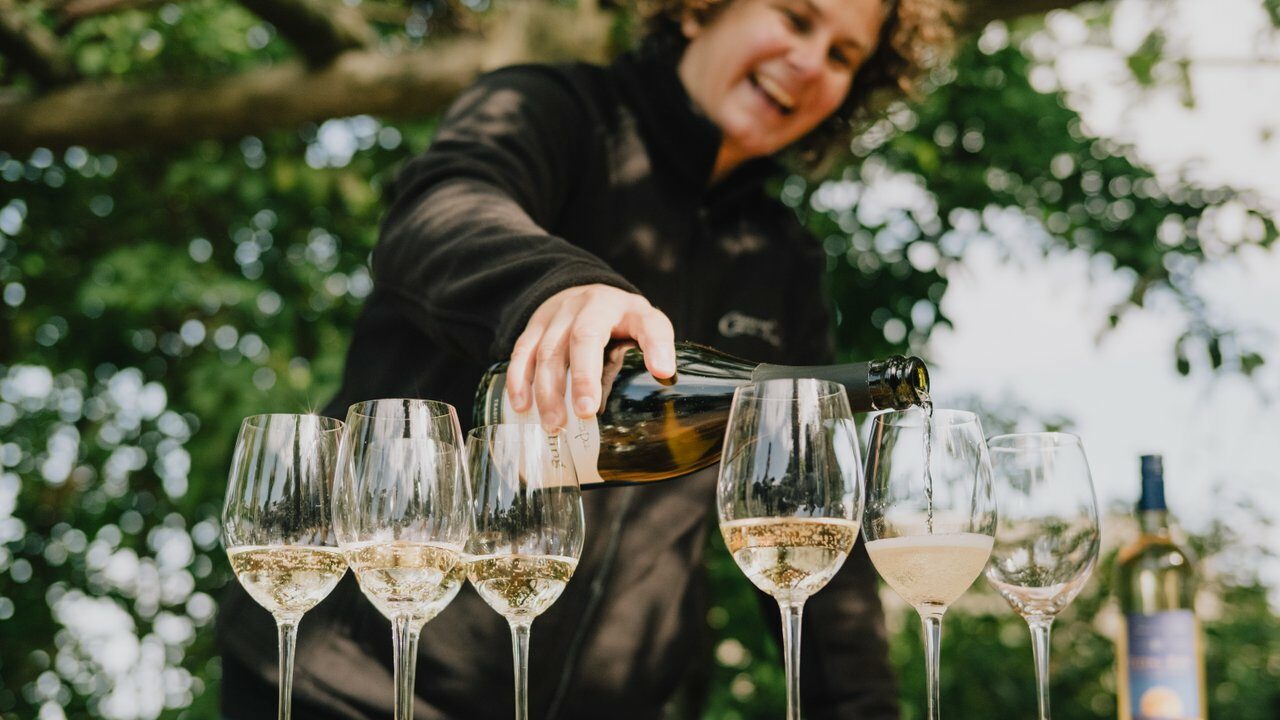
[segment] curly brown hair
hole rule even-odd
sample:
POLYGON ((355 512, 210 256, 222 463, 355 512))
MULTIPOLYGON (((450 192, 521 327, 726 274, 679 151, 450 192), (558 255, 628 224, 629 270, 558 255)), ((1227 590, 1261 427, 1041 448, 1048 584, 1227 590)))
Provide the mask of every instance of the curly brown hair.
MULTIPOLYGON (((916 97, 925 73, 944 57, 954 37, 955 5, 949 0, 886 0, 889 10, 875 50, 857 70, 849 94, 839 108, 825 121, 798 142, 794 149, 801 163, 813 167, 849 143, 859 124, 896 99, 916 97)), ((641 13, 646 21, 646 33, 642 45, 679 55, 687 43, 680 28, 681 19, 687 12, 701 22, 708 22, 733 0, 639 0, 641 13)))

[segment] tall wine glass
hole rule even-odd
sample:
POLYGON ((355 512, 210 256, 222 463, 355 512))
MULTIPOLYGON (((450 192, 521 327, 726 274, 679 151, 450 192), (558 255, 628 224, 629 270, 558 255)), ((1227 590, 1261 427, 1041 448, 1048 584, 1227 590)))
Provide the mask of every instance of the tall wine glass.
POLYGON ((742 387, 734 392, 717 489, 720 528, 731 555, 753 584, 778 600, 782 618, 788 720, 800 719, 799 683, 802 609, 808 597, 823 588, 838 571, 856 541, 862 504, 862 478, 856 431, 844 388, 831 382, 809 379, 776 379, 742 387))
POLYGON ((348 411, 334 499, 334 524, 339 543, 366 597, 392 623, 396 720, 412 720, 417 646, 421 628, 455 598, 465 573, 464 547, 470 532, 470 503, 461 456, 461 432, 454 408, 444 403, 415 399, 379 399, 353 404, 348 411))
POLYGON ((989 582, 1027 622, 1032 633, 1040 720, 1049 720, 1049 672, 1050 630, 1055 617, 1076 597, 1090 575, 1099 551, 1099 521, 1091 474, 1080 438, 1066 433, 1029 433, 998 436, 990 440, 997 498, 1000 508, 1000 522, 991 563, 985 571, 989 582))
POLYGON ((303 615, 331 592, 347 569, 332 532, 330 499, 342 422, 313 415, 267 414, 244 418, 235 445, 221 519, 224 543, 235 574, 250 596, 273 615, 278 627, 279 663, 278 718, 290 719, 293 666, 297 627, 303 615))
POLYGON ((578 481, 563 433, 547 434, 539 424, 498 424, 478 427, 468 435, 467 460, 472 487, 476 528, 469 544, 470 558, 467 575, 481 597, 509 622, 512 635, 515 677, 515 719, 526 720, 530 629, 534 619, 559 598, 577 566, 584 540, 584 514, 578 481))
POLYGON ((991 552, 996 524, 996 503, 993 495, 990 460, 979 420, 973 413, 951 410, 912 410, 880 414, 873 419, 867 464, 868 497, 863 526, 869 556, 880 575, 920 615, 925 639, 928 717, 933 720, 940 717, 939 687, 941 623, 945 611, 978 578, 991 552))

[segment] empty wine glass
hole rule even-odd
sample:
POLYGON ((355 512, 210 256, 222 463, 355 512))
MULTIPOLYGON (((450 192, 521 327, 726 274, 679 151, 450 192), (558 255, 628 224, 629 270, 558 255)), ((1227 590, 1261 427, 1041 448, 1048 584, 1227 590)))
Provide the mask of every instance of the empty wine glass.
POLYGON ((939 685, 941 622, 946 609, 980 576, 991 552, 996 524, 996 505, 992 489, 991 466, 979 419, 971 412, 938 409, 928 413, 915 409, 881 414, 873 419, 866 471, 868 494, 863 526, 869 556, 880 575, 921 617, 925 643, 928 716, 932 720, 940 717, 939 685))
POLYGON ((754 585, 778 600, 782 618, 788 720, 800 719, 799 683, 802 611, 807 598, 824 587, 842 566, 857 538, 862 502, 861 466, 856 432, 845 389, 835 383, 810 379, 778 379, 744 386, 735 391, 728 424, 717 490, 717 502, 721 533, 734 560, 754 585))
POLYGON ((576 568, 584 540, 584 513, 577 478, 567 444, 559 431, 549 434, 538 424, 500 424, 477 427, 468 435, 467 460, 474 499, 475 531, 469 544, 468 577, 480 596, 509 622, 512 635, 515 678, 515 718, 526 720, 530 629, 534 619, 558 599, 576 568))
POLYGON ((275 616, 279 639, 279 675, 278 718, 288 720, 291 714, 291 691, 297 627, 303 615, 331 592, 347 569, 332 532, 330 499, 342 422, 313 415, 269 414, 251 416, 242 421, 235 446, 221 518, 224 543, 235 575, 251 597, 275 616))
POLYGON ((1040 720, 1049 720, 1049 670, 1050 630, 1055 617, 1074 599, 1088 579, 1099 551, 1099 521, 1091 475, 1080 437, 1065 433, 1028 433, 996 436, 988 442, 992 457, 997 500, 1000 507, 1000 521, 990 565, 985 569, 988 581, 1028 623, 1032 634, 1040 720))
POLYGON ((459 591, 465 572, 465 545, 471 529, 470 502, 461 456, 461 432, 454 408, 444 403, 417 399, 379 399, 353 404, 348 411, 334 498, 334 524, 339 543, 366 597, 392 623, 396 720, 412 719, 417 646, 422 627, 448 605, 459 591))

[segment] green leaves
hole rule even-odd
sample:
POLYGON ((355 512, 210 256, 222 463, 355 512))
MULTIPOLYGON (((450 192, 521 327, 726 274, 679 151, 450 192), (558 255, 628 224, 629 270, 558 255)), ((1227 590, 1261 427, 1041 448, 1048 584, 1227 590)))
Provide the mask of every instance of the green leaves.
MULTIPOLYGON (((137 670, 186 678, 187 689, 172 695, 172 707, 150 716, 175 717, 184 706, 216 718, 211 632, 213 599, 228 579, 216 525, 231 441, 242 416, 265 411, 317 410, 333 393, 354 316, 372 284, 366 263, 383 209, 377 188, 409 151, 402 138, 424 145, 431 127, 410 124, 390 132, 370 119, 328 131, 353 133, 355 152, 335 167, 311 167, 305 160, 319 145, 315 128, 229 143, 204 142, 171 154, 94 155, 76 147, 59 157, 44 151, 25 159, 0 157, 0 287, 13 285, 0 312, 0 341, 10 366, 0 365, 0 585, 0 613, 22 611, 20 623, 0 618, 0 718, 34 718, 47 698, 35 688, 51 687, 69 717, 97 717, 113 682, 131 682, 104 669, 90 639, 66 623, 87 604, 109 599, 119 643, 148 643, 170 632, 161 665, 137 670), (164 563, 164 572, 183 588, 158 605, 135 598, 137 585, 164 563), (120 586, 104 579, 100 561, 118 556, 120 586), (66 553, 48 550, 71 529, 78 532, 66 553), (53 664, 62 653, 77 659, 53 664), (23 582, 9 582, 16 567, 23 582), (175 633, 190 624, 198 633, 175 633)), ((203 2, 183 5, 198 13, 203 2)))
MULTIPOLYGON (((144 671, 173 678, 178 689, 147 717, 216 719, 217 664, 209 630, 217 593, 230 578, 218 542, 217 519, 230 445, 241 416, 257 412, 315 409, 328 399, 337 382, 355 314, 372 284, 366 263, 385 204, 380 192, 398 164, 426 147, 435 128, 432 119, 394 125, 351 117, 272 134, 112 156, 79 149, 0 158, 0 550, 0 719, 32 718, 50 701, 71 717, 102 717, 106 693, 131 676, 106 672, 94 640, 76 628, 75 613, 100 612, 118 631, 112 641, 162 648, 163 664, 144 671), (157 577, 177 588, 157 595, 157 577)), ((915 105, 892 108, 821 184, 792 177, 778 190, 824 244, 844 357, 866 358, 923 346, 933 329, 950 323, 942 308, 951 270, 978 237, 1040 252, 1087 251, 1133 282, 1130 294, 1103 323, 1112 326, 1158 292, 1174 296, 1187 310, 1186 327, 1168 353, 1177 371, 1255 372, 1266 360, 1244 335, 1210 317, 1191 280, 1205 262, 1276 241, 1276 220, 1235 191, 1156 176, 1123 147, 1085 133, 1082 122, 1014 38, 986 46, 966 44, 933 93, 915 105), (1235 203, 1247 232, 1227 243, 1217 236, 1214 214, 1235 203)), ((193 0, 85 19, 65 38, 81 71, 94 78, 128 81, 214 77, 289 60, 292 48, 236 2, 193 0)), ((777 718, 782 710, 783 672, 754 592, 715 538, 709 561, 714 598, 705 718, 777 718)), ((1030 642, 1023 624, 985 591, 975 588, 972 604, 949 613, 944 634, 945 701, 963 717, 1033 716, 1030 642)), ((1260 579, 1244 574, 1210 579, 1222 610, 1207 623, 1213 716, 1243 720, 1276 717, 1280 643, 1260 579)), ((1106 582, 1099 579, 1055 629, 1055 711, 1064 719, 1114 717, 1106 582)), ((900 607, 891 613, 892 655, 901 676, 905 718, 923 717, 923 658, 915 617, 900 607)), ((1167 38, 1156 31, 1126 59, 1133 76, 1146 84, 1168 79, 1167 38)), ((436 3, 416 3, 408 17, 422 35, 464 31, 471 16, 436 3)), ((1200 544, 1221 556, 1262 552, 1220 527, 1200 544)), ((1108 19, 1101 11, 1086 18, 1090 33, 1106 36, 1108 19)), ((1279 28, 1280 0, 1263 0, 1279 28)))
MULTIPOLYGON (((1243 358, 1258 354, 1238 337, 1224 345, 1216 337, 1234 332, 1210 317, 1190 278, 1203 263, 1253 247, 1270 247, 1277 237, 1276 219, 1246 196, 1229 188, 1201 188, 1186 182, 1170 183, 1136 161, 1131 150, 1082 132, 1082 121, 1058 92, 1040 92, 1030 82, 1036 66, 1013 44, 983 49, 973 42, 960 49, 953 74, 919 104, 894 110, 859 141, 843 167, 825 182, 806 187, 794 204, 816 235, 832 250, 830 282, 840 314, 839 343, 851 358, 921 347, 935 324, 948 322, 937 303, 946 287, 948 268, 957 263, 970 240, 983 239, 1044 251, 1082 250, 1111 259, 1115 269, 1134 278, 1130 301, 1114 311, 1113 326, 1126 308, 1141 307, 1150 293, 1172 293, 1187 310, 1187 332, 1211 350, 1205 355, 1212 370, 1257 367, 1243 358), (1217 218, 1227 212, 1247 233, 1224 242, 1217 218), (850 201, 835 206, 824 199, 840 186, 850 201), (883 206, 882 196, 896 197, 898 205, 883 206), (1018 233, 1006 232, 1011 224, 1022 226, 1018 233)), ((1162 55, 1163 41, 1154 33, 1131 60, 1139 70, 1152 67, 1162 55)), ((1183 348, 1169 348, 1180 371, 1190 372, 1190 362, 1183 348)))
POLYGON ((1154 70, 1159 63, 1163 61, 1165 52, 1166 39, 1163 31, 1157 28, 1148 34, 1140 45, 1126 60, 1129 68, 1135 78, 1141 85, 1149 87, 1155 84, 1156 79, 1154 70))

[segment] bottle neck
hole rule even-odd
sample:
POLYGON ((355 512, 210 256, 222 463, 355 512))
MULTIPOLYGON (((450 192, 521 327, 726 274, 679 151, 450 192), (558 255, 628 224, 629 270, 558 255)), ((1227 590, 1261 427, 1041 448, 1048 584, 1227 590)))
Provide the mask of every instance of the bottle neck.
POLYGON ((1141 532, 1146 535, 1153 535, 1166 537, 1170 535, 1169 516, 1167 509, 1147 509, 1139 511, 1138 516, 1141 532))
POLYGON ((923 404, 928 401, 929 375, 924 363, 915 357, 894 356, 886 359, 869 362, 820 366, 785 366, 764 364, 757 366, 751 374, 751 380, 756 382, 779 378, 815 378, 832 381, 845 386, 853 412, 864 412, 872 410, 902 409, 923 404))
POLYGON ((874 362, 868 364, 868 383, 874 406, 878 409, 903 409, 913 406, 923 406, 932 402, 929 393, 929 376, 927 368, 918 357, 893 356, 886 359, 874 362))
POLYGON ((757 382, 775 379, 799 379, 812 378, 830 381, 844 386, 848 394, 850 404, 855 412, 871 410, 877 407, 872 396, 869 368, 869 363, 858 363, 820 366, 793 366, 762 364, 752 370, 750 381, 757 382))
POLYGON ((1137 507, 1140 526, 1144 534, 1168 536, 1169 532, 1168 513, 1165 497, 1162 457, 1155 455, 1146 455, 1141 458, 1141 493, 1137 507))

